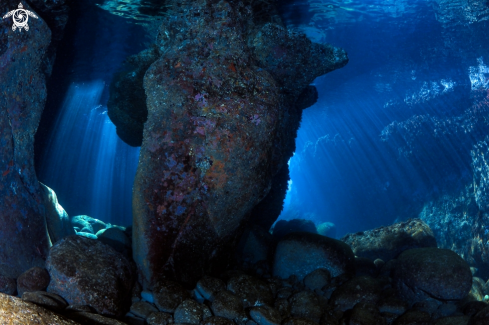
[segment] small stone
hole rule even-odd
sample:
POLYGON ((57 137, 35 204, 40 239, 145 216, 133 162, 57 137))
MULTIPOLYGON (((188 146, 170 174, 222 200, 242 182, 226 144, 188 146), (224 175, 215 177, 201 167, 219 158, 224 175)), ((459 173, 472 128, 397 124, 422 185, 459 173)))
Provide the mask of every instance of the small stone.
POLYGON ((150 314, 146 320, 146 322, 150 325, 164 325, 173 324, 174 322, 172 315, 167 313, 161 312, 154 312, 150 314))
POLYGON ((288 299, 293 293, 293 289, 290 287, 283 287, 277 291, 276 298, 279 299, 288 299))
POLYGON ((177 283, 173 281, 169 280, 162 279, 155 285, 153 293, 154 300, 156 306, 160 311, 170 313, 174 313, 176 308, 185 300, 190 298, 189 292, 182 287, 177 283))
POLYGON ((208 300, 212 302, 214 298, 214 295, 218 292, 225 289, 226 287, 225 283, 221 280, 216 278, 205 276, 202 278, 197 282, 196 289, 204 299, 208 300))
POLYGON ((385 319, 381 316, 379 311, 376 306, 371 304, 360 303, 355 305, 350 315, 349 324, 375 325, 386 325, 387 323, 385 319))
POLYGON ((290 317, 291 313, 290 312, 290 305, 287 299, 277 299, 274 304, 275 308, 280 314, 282 319, 286 319, 290 317))
POLYGON ((154 297, 152 292, 150 291, 142 291, 140 294, 142 299, 150 303, 154 303, 154 297))
POLYGON ((206 316, 205 314, 204 307, 207 308, 205 305, 200 304, 193 300, 187 299, 180 304, 176 309, 174 313, 174 319, 175 323, 199 324, 203 319, 204 321, 204 316, 209 317, 208 312, 206 316))
POLYGON ((363 303, 376 304, 380 298, 381 288, 378 280, 375 279, 368 276, 359 276, 361 277, 356 277, 346 282, 336 289, 333 293, 330 300, 332 304, 340 310, 345 311, 354 307, 358 303, 363 303))
POLYGON ((319 268, 310 273, 304 277, 304 285, 308 288, 312 290, 321 289, 325 286, 330 284, 331 278, 331 274, 327 269, 323 268, 319 268))
MULTIPOLYGON (((201 323, 201 325, 235 325, 235 323, 233 321, 223 317, 217 316, 213 316, 209 318, 208 318, 201 323)), ((148 324, 151 325, 153 324, 148 324)))
POLYGON ((17 289, 16 279, 11 278, 0 275, 0 293, 3 293, 9 295, 14 295, 17 289))
POLYGON ((267 283, 257 278, 247 275, 243 274, 232 278, 228 281, 227 289, 235 294, 239 297, 243 299, 244 307, 254 306, 257 304, 273 304, 273 296, 271 292, 270 288, 267 283))
POLYGON ((127 323, 119 321, 115 319, 106 317, 98 314, 85 312, 75 312, 73 313, 66 314, 66 318, 67 317, 71 319, 82 325, 127 325, 127 323))
POLYGON ((142 301, 134 303, 133 303, 130 308, 130 312, 139 317, 146 319, 150 314, 154 312, 158 312, 158 309, 154 306, 147 302, 142 301))
POLYGON ((253 307, 249 310, 250 316, 258 325, 280 325, 281 321, 281 316, 279 312, 275 309, 271 307, 263 305, 265 306, 253 307))
POLYGON ((20 275, 17 280, 17 291, 19 296, 22 296, 23 293, 29 291, 45 291, 49 284, 50 280, 50 276, 46 269, 38 267, 33 267, 20 275))
POLYGON ((22 300, 34 303, 45 308, 58 312, 64 310, 69 304, 60 296, 56 294, 50 293, 43 291, 35 291, 33 292, 24 292, 22 296, 22 300))
POLYGON ((285 325, 317 325, 317 323, 307 319, 298 318, 294 317, 292 317, 287 320, 287 321, 282 324, 285 325))
POLYGON ((302 291, 295 294, 289 298, 291 314, 294 317, 306 319, 313 321, 318 323, 320 319, 323 312, 322 303, 320 297, 316 294, 310 291, 302 291))
POLYGON ((231 292, 226 290, 224 290, 217 293, 213 302, 212 303, 211 308, 214 315, 226 318, 232 320, 239 319, 245 316, 242 299, 238 297, 231 292))

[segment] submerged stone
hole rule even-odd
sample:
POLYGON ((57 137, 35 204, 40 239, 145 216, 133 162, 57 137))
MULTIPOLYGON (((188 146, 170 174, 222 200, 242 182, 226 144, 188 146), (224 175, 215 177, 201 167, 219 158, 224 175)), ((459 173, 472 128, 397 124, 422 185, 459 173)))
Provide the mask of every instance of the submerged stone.
POLYGON ((88 305, 92 307, 100 314, 111 316, 122 316, 129 307, 134 275, 133 267, 128 259, 108 246, 97 241, 80 236, 74 235, 65 238, 53 246, 46 262, 46 267, 52 278, 47 290, 61 296, 70 304, 88 305))
POLYGON ((460 300, 467 296, 472 287, 472 276, 468 264, 452 250, 433 248, 417 248, 408 250, 401 254, 397 260, 393 274, 393 282, 402 297, 409 302, 414 302, 421 301, 430 297, 441 300, 460 300))
POLYGON ((351 246, 353 251, 356 256, 371 259, 372 261, 379 258, 386 262, 394 258, 405 250, 413 248, 424 247, 437 247, 436 240, 430 227, 420 219, 411 219, 407 221, 394 224, 390 226, 377 228, 375 229, 344 236, 341 240, 351 246))
POLYGON ((353 253, 348 245, 338 240, 311 233, 301 232, 296 232, 286 236, 278 243, 275 254, 273 269, 273 274, 281 278, 285 279, 294 274, 301 282, 306 275, 319 268, 327 269, 334 278, 344 273, 354 273, 355 261, 353 253))
POLYGON ((28 270, 22 274, 17 278, 17 291, 19 296, 22 296, 24 292, 36 291, 40 291, 44 290, 48 287, 50 280, 50 276, 46 269, 38 267, 33 267, 28 270))

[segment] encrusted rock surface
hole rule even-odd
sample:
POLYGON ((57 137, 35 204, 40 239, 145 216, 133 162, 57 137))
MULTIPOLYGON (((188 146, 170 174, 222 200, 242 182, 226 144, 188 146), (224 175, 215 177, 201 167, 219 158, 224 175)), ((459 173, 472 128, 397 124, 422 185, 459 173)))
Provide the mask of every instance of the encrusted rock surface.
MULTIPOLYGON (((139 164, 133 193, 134 229, 133 253, 136 261, 143 271, 143 287, 147 287, 163 276, 168 276, 191 288, 207 271, 216 274, 224 270, 247 217, 255 206, 266 197, 272 186, 278 198, 285 193, 286 173, 281 174, 278 186, 272 185, 274 175, 278 175, 292 154, 301 111, 314 95, 308 86, 317 76, 344 66, 348 60, 345 51, 330 46, 314 44, 303 35, 289 32, 285 29, 260 16, 261 23, 257 24, 253 15, 274 16, 251 3, 241 3, 199 0, 186 3, 169 2, 168 16, 161 25, 157 46, 161 55, 145 73, 144 81, 148 118, 145 124, 139 164), (296 103, 306 88, 306 98, 296 103)), ((282 206, 273 213, 272 218, 277 218, 282 206)), ((269 200, 273 205, 277 200, 269 200)))
MULTIPOLYGON (((50 245, 47 233, 40 187, 34 170, 34 137, 46 99, 46 78, 41 68, 45 61, 47 50, 51 40, 51 31, 41 17, 29 20, 31 31, 12 31, 12 18, 0 20, 0 164, 0 172, 2 176, 0 187, 0 256, 0 275, 16 278, 23 272, 33 266, 43 266, 50 245)), ((17 0, 2 0, 0 7, 1 16, 12 10, 17 9, 19 4, 17 0)), ((25 10, 37 11, 27 3, 23 3, 25 10)))
POLYGON ((21 274, 17 279, 17 290, 19 297, 25 292, 45 290, 48 286, 50 282, 50 276, 46 269, 39 267, 33 267, 21 274))
POLYGON ((79 323, 64 317, 44 308, 29 302, 26 302, 19 298, 0 293, 0 324, 7 324, 30 325, 49 325, 53 324, 60 325, 79 325, 79 323))
POLYGON ((375 229, 353 234, 349 234, 342 238, 341 240, 352 247, 354 254, 359 257, 364 257, 373 260, 379 258, 386 262, 394 258, 406 249, 421 247, 436 247, 437 243, 432 231, 429 226, 419 219, 411 219, 407 221, 394 224, 390 226, 377 228, 375 229))
POLYGON ((94 308, 98 313, 111 316, 122 316, 129 307, 131 290, 133 285, 134 277, 133 265, 123 255, 117 252, 110 247, 95 240, 89 239, 82 236, 74 235, 65 238, 53 246, 46 261, 46 267, 51 277, 51 281, 48 287, 48 292, 55 293, 61 296, 70 304, 88 305, 94 308))
POLYGON ((297 232, 286 235, 278 244, 275 253, 273 269, 273 274, 278 277, 285 279, 292 275, 297 276, 300 281, 308 274, 318 268, 325 268, 335 277, 344 273, 354 273, 354 255, 349 246, 338 240, 311 233, 301 232, 297 232))

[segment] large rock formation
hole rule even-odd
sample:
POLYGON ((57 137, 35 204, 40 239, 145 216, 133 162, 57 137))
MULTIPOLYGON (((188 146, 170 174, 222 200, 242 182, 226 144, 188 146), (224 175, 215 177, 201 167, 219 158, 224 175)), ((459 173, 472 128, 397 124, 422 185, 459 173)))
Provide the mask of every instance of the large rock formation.
MULTIPOLYGON (((303 105, 314 101, 315 91, 304 91, 315 77, 345 65, 348 61, 345 51, 333 47, 311 43, 305 36, 291 33, 279 25, 271 23, 276 17, 268 12, 268 20, 255 16, 257 8, 253 2, 196 1, 183 4, 169 3, 169 13, 160 29, 157 46, 162 56, 150 66, 144 78, 148 118, 145 124, 139 164, 134 187, 133 202, 134 225, 133 232, 134 257, 142 271, 144 286, 149 286, 164 275, 191 286, 205 273, 217 271, 225 266, 239 235, 239 231, 253 209, 270 191, 273 177, 285 166, 294 149, 294 141, 303 105), (305 98, 299 99, 303 93, 309 94, 305 98)), ((281 176, 279 182, 279 196, 286 192, 281 176)))
MULTIPOLYGON (((0 185, 0 264, 0 274, 14 278, 32 266, 43 266, 49 246, 49 241, 46 229, 40 187, 35 174, 33 149, 34 137, 44 106, 46 95, 45 75, 41 70, 51 38, 51 31, 41 18, 31 19, 29 21, 30 31, 12 31, 12 19, 0 19, 0 171, 2 178, 0 185)), ((8 0, 0 2, 0 16, 19 7, 18 1, 8 0)), ((25 3, 24 3, 26 10, 36 11, 25 3)))

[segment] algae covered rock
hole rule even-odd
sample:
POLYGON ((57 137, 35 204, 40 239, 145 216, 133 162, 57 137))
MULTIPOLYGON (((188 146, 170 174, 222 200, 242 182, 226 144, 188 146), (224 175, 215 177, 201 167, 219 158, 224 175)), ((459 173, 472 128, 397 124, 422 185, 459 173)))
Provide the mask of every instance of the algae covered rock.
POLYGON ((53 246, 46 261, 46 267, 52 279, 46 291, 62 296, 69 304, 90 305, 100 314, 111 316, 122 316, 129 307, 131 292, 134 279, 133 267, 127 258, 110 247, 95 240, 89 239, 82 236, 73 235, 65 238, 53 246))
POLYGON ((437 245, 432 231, 427 224, 419 219, 411 219, 407 221, 394 224, 390 226, 377 228, 375 229, 344 236, 341 240, 350 246, 356 256, 368 258, 372 260, 381 259, 386 262, 394 258, 405 250, 413 248, 424 247, 436 247, 437 245))
POLYGON ((472 275, 468 264, 452 250, 433 248, 417 248, 404 251, 397 260, 393 273, 393 282, 402 297, 409 302, 414 302, 421 301, 427 298, 434 298, 442 300, 460 300, 467 296, 472 287, 472 275))
POLYGON ((327 269, 333 277, 346 273, 354 273, 354 267, 355 259, 352 251, 350 247, 341 241, 316 234, 301 232, 297 232, 286 235, 278 244, 275 253, 273 269, 273 275, 285 279, 294 274, 301 282, 306 275, 319 268, 327 269))

